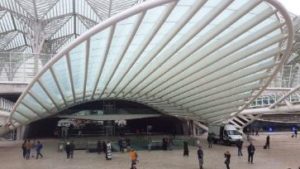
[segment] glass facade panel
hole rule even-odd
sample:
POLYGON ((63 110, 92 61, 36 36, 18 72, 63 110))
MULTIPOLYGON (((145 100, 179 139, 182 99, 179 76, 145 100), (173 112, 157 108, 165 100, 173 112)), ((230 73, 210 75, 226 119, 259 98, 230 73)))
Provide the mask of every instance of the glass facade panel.
POLYGON ((51 70, 49 70, 44 73, 44 74, 41 78, 40 82, 44 85, 48 92, 50 96, 55 102, 58 105, 63 105, 64 103, 63 104, 63 99, 59 91, 58 86, 57 86, 53 77, 50 71, 51 70))

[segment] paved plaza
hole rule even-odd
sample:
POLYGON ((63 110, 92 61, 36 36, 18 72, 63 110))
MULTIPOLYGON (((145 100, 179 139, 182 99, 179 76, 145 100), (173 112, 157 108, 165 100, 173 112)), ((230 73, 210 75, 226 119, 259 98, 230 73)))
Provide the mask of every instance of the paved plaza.
MULTIPOLYGON (((224 160, 224 153, 227 149, 232 153, 231 165, 231 169, 297 169, 300 165, 300 138, 296 139, 291 138, 289 133, 277 133, 275 134, 271 134, 271 150, 264 150, 263 147, 266 135, 262 134, 259 136, 253 136, 256 149, 254 160, 254 164, 248 164, 247 159, 246 146, 249 143, 245 143, 243 149, 244 157, 238 157, 236 147, 230 146, 214 145, 212 149, 208 149, 204 136, 200 139, 203 145, 205 157, 204 164, 204 169, 225 169, 224 160)), ((43 150, 44 158, 39 160, 33 158, 29 160, 24 160, 22 157, 20 142, 8 142, 4 141, 0 142, 0 169, 129 169, 130 163, 128 153, 113 153, 113 161, 105 161, 104 154, 88 153, 82 150, 75 151, 74 159, 66 159, 65 153, 59 152, 57 150, 57 144, 58 140, 42 140, 45 148, 43 150)), ((138 169, 195 169, 199 168, 198 166, 196 154, 197 147, 190 147, 190 157, 182 157, 182 150, 162 151, 138 151, 139 157, 138 169)))

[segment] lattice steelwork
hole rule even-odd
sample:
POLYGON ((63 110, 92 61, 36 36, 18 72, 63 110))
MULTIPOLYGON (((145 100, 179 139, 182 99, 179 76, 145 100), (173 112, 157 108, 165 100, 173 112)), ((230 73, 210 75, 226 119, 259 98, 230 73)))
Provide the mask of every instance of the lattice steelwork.
POLYGON ((252 102, 270 82, 272 78, 286 59, 291 49, 293 40, 293 32, 292 23, 285 9, 275 1, 245 0, 156 0, 144 2, 110 18, 86 32, 54 57, 33 81, 19 99, 14 108, 11 118, 12 126, 19 126, 55 114, 68 107, 93 100, 106 99, 121 99, 139 102, 157 109, 166 114, 203 121, 207 123, 220 122, 240 112, 252 102))
POLYGON ((43 54, 20 53, 18 53, 10 52, 6 52, 4 53, 0 53, 0 81, 3 83, 27 83, 31 82, 34 77, 37 73, 37 71, 41 70, 44 65, 51 59, 53 55, 43 54), (34 59, 37 54, 39 57, 39 59, 37 63, 38 64, 36 67, 39 69, 35 70, 35 62, 34 59))
POLYGON ((142 2, 142 0, 0 0, 0 52, 9 51, 40 53, 43 47, 46 53, 55 53, 65 45, 93 26, 114 15, 138 3, 142 2))
POLYGON ((294 39, 293 52, 290 57, 287 63, 288 64, 292 65, 299 64, 300 58, 300 16, 291 15, 293 22, 294 27, 295 35, 294 39))

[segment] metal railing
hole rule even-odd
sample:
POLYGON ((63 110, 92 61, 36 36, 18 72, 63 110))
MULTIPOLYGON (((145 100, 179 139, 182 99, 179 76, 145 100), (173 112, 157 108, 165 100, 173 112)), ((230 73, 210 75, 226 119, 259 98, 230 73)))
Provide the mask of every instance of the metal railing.
MULTIPOLYGON (((265 107, 267 107, 273 104, 277 101, 283 96, 284 96, 284 93, 275 93, 271 95, 266 95, 259 97, 253 102, 251 103, 250 108, 265 107)), ((299 103, 300 103, 300 93, 298 92, 296 92, 288 96, 285 100, 289 101, 289 102, 294 104, 299 103)))
POLYGON ((14 102, 12 102, 6 99, 0 97, 0 110, 7 111, 7 112, 11 112, 13 108, 14 104, 14 102))

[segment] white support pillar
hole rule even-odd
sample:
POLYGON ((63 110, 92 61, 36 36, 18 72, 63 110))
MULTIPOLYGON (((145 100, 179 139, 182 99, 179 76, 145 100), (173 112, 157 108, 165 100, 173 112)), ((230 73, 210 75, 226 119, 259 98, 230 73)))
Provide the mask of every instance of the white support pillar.
POLYGON ((25 131, 27 126, 20 126, 22 127, 18 127, 16 130, 16 140, 23 140, 24 138, 25 131))
POLYGON ((30 23, 31 25, 32 31, 30 31, 29 39, 30 39, 32 46, 32 48, 34 56, 34 74, 37 74, 38 70, 39 59, 40 55, 43 50, 43 46, 46 39, 46 34, 44 30, 44 23, 39 21, 37 21, 30 23))
POLYGON ((202 129, 203 130, 208 131, 208 127, 201 123, 197 121, 194 121, 194 125, 197 126, 197 127, 202 129))

